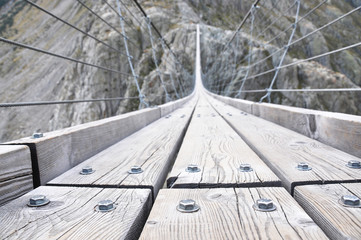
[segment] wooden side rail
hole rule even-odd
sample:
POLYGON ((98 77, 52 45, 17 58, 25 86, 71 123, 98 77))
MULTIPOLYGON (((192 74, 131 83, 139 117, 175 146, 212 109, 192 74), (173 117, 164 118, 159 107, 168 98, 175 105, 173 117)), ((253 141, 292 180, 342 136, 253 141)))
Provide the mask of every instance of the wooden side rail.
POLYGON ((27 146, 0 145, 0 206, 11 200, 16 198, 28 192, 33 189, 32 164, 31 160, 30 151, 27 146))
POLYGON ((13 141, 5 144, 21 145, 25 145, 29 146, 32 152, 33 162, 37 163, 33 165, 34 181, 35 186, 43 185, 73 167, 135 132, 160 118, 174 109, 181 106, 194 96, 192 95, 180 100, 153 108, 146 109, 128 113, 113 117, 71 127, 56 131, 45 133, 43 137, 35 139, 29 137, 13 141))
POLYGON ((208 92, 208 94, 220 101, 228 104, 245 112, 249 113, 280 125, 331 146, 361 158, 361 116, 358 116, 346 114, 312 110, 275 104, 262 103, 258 103, 245 100, 237 99, 221 96, 208 92))

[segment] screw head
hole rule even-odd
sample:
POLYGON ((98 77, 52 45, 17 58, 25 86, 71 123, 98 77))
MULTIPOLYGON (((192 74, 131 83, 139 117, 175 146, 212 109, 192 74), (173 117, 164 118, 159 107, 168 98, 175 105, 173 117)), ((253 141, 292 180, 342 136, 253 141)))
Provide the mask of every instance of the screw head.
POLYGON ((346 207, 352 207, 357 208, 361 207, 360 199, 356 196, 352 195, 343 195, 339 201, 340 204, 346 207))
POLYGON ((186 172, 195 173, 195 172, 199 172, 202 170, 197 166, 199 165, 193 164, 189 164, 186 169, 186 172))
POLYGON ((101 201, 100 201, 96 207, 96 210, 100 212, 106 212, 113 211, 115 209, 115 205, 113 201, 109 200, 103 200, 101 201))
POLYGON ((270 199, 265 198, 261 198, 260 200, 259 198, 253 206, 254 209, 258 211, 261 211, 268 212, 276 210, 276 206, 274 205, 272 200, 270 199))
POLYGON ((85 168, 84 166, 80 172, 80 174, 84 175, 88 175, 93 173, 96 171, 94 170, 93 170, 91 166, 85 166, 85 168))
POLYGON ((36 196, 32 196, 29 200, 29 203, 27 205, 30 207, 36 207, 43 206, 49 203, 51 201, 45 197, 47 196, 41 195, 34 195, 36 196))
POLYGON ((142 168, 139 166, 132 166, 130 170, 129 169, 128 173, 133 174, 139 174, 143 172, 142 168))
POLYGON ((352 160, 348 161, 348 162, 346 166, 350 168, 354 168, 357 169, 361 168, 361 162, 357 160, 352 160))
POLYGON ((35 132, 37 133, 33 133, 32 138, 35 139, 42 138, 44 136, 43 133, 35 132))
POLYGON ((250 172, 254 170, 252 169, 250 164, 241 164, 239 170, 242 172, 250 172))
POLYGON ((177 205, 177 210, 181 212, 187 213, 194 212, 198 211, 200 209, 198 205, 196 204, 194 200, 190 199, 180 200, 178 207, 177 205))
POLYGON ((308 171, 312 169, 308 164, 309 163, 302 162, 298 163, 298 164, 296 168, 300 171, 308 171))

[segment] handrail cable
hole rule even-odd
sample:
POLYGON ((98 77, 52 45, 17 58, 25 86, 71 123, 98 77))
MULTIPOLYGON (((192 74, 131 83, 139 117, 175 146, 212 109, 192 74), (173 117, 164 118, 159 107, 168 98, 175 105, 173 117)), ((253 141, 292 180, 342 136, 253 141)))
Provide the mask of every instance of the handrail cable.
POLYGON ((74 62, 97 68, 100 69, 116 73, 128 76, 130 76, 130 74, 122 72, 119 71, 94 64, 93 64, 79 60, 69 57, 64 56, 59 54, 57 54, 38 48, 34 47, 21 43, 0 37, 0 41, 10 44, 20 47, 29 49, 35 51, 39 52, 56 57, 68 60, 74 62))
POLYGON ((127 56, 126 54, 108 44, 92 35, 80 29, 74 25, 64 20, 57 16, 45 9, 41 7, 35 3, 29 0, 24 0, 28 3, 41 11, 42 11, 56 19, 69 26, 74 29, 91 38, 102 44, 115 51, 121 55, 127 56))

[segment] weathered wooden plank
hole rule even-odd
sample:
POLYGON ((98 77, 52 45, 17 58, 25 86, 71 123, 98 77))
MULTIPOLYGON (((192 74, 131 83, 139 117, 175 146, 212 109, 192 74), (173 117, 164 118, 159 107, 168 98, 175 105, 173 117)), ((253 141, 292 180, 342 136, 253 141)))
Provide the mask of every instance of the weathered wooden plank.
POLYGON ((31 192, 1 207, 0 208, 0 239, 136 239, 138 238, 151 207, 151 195, 149 189, 111 189, 89 188, 54 187, 39 187, 31 192), (51 202, 43 207, 27 207, 30 196, 39 195, 45 195, 51 202), (100 200, 110 200, 115 203, 116 207, 114 211, 106 212, 98 212, 95 209, 100 200))
POLYGON ((195 102, 193 101, 171 114, 158 120, 98 154, 66 172, 48 183, 48 185, 89 186, 136 187, 147 187, 153 189, 155 195, 162 186, 165 180, 167 172, 175 157, 194 108, 195 102), (90 166, 96 171, 92 174, 88 175, 82 175, 78 173, 86 166, 90 166), (131 174, 127 172, 135 165, 141 166, 143 172, 139 174, 131 174))
POLYGON ((33 188, 33 178, 31 174, 15 178, 5 181, 0 182, 0 206, 3 205, 9 201, 10 201, 32 190, 33 188))
POLYGON ((347 184, 312 185, 304 186, 299 186, 295 188, 295 198, 305 210, 324 231, 331 239, 361 239, 361 208, 344 207, 338 202, 343 195, 354 195, 361 199, 361 183, 349 183, 347 184))
POLYGON ((347 161, 354 160, 361 161, 361 159, 336 149, 275 124, 249 114, 245 114, 237 109, 224 104, 212 98, 211 102, 217 110, 233 127, 252 148, 268 165, 277 175, 282 181, 287 190, 292 193, 293 186, 316 183, 330 183, 355 182, 361 180, 360 170, 346 167, 347 161), (307 162, 313 170, 307 171, 300 171, 296 168, 299 162, 307 162), (233 116, 228 116, 229 112, 233 116))
POLYGON ((328 239, 322 231, 287 192, 284 188, 269 188, 246 188, 190 189, 162 189, 157 198, 142 233, 139 239, 195 239, 199 240, 204 239, 306 239, 328 239), (260 198, 267 198, 272 199, 277 209, 272 212, 261 212, 253 209, 253 204, 260 198), (191 213, 183 213, 176 210, 179 201, 184 199, 193 199, 200 208, 199 211, 191 213))
POLYGON ((30 151, 27 146, 0 145, 0 206, 11 200, 33 189, 32 165, 30 151))
POLYGON ((281 182, 278 178, 264 163, 247 145, 238 135, 219 115, 202 96, 199 100, 176 160, 167 181, 168 186, 175 188, 184 187, 234 187, 241 186, 245 187, 256 186, 280 186, 281 182), (250 164, 253 171, 249 172, 241 172, 239 168, 241 164, 250 164), (187 172, 186 170, 189 164, 196 164, 200 170, 199 172, 187 172))
POLYGON ((0 182, 14 178, 32 174, 31 160, 30 151, 28 147, 24 146, 0 145, 0 182))
POLYGON ((209 92, 208 94, 219 100, 236 108, 280 125, 331 146, 340 150, 344 151, 361 158, 361 117, 354 115, 306 109, 302 108, 279 105, 277 104, 259 103, 238 99, 221 96, 209 92))

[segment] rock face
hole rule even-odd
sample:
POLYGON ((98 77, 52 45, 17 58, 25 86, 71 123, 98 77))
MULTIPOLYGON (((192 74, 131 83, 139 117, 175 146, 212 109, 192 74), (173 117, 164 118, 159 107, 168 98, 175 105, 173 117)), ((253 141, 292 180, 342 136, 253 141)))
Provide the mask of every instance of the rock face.
MULTIPOLYGON (((139 96, 126 54, 119 16, 102 1, 81 0, 114 28, 107 25, 78 2, 73 0, 33 1, 38 5, 104 42, 107 46, 73 29, 22 0, 0 1, 0 32, 2 37, 82 61, 116 70, 112 72, 54 57, 4 43, 0 43, 0 102, 21 102, 133 97, 139 96)), ((177 61, 167 49, 163 49, 156 32, 152 31, 156 58, 164 85, 163 87, 153 59, 151 43, 146 21, 132 1, 122 1, 121 9, 126 22, 125 29, 129 50, 142 93, 148 105, 157 105, 166 102, 165 88, 172 100, 190 94, 193 86, 193 70, 195 54, 195 23, 202 23, 202 62, 205 84, 210 90, 232 96, 236 95, 247 68, 247 53, 252 52, 252 62, 259 60, 280 49, 287 41, 292 29, 280 35, 280 39, 267 43, 272 38, 294 22, 295 6, 286 11, 290 6, 288 1, 266 1, 255 13, 255 32, 258 36, 250 48, 250 19, 223 55, 223 44, 228 41, 243 17, 251 7, 251 1, 230 0, 226 1, 210 0, 139 1, 177 57, 177 61), (281 12, 285 15, 265 30, 266 26, 273 22, 281 12)), ((142 106, 138 98, 114 101, 11 108, 0 108, 0 142, 31 135, 34 131, 50 131, 135 110, 142 106)), ((360 48, 355 48, 344 52, 321 58, 314 62, 301 63, 280 71, 274 88, 319 88, 356 87, 361 85, 360 48)), ((290 48, 284 62, 286 64, 355 43, 360 42, 360 15, 356 13, 313 35, 290 48)), ((361 93, 287 93, 272 93, 271 98, 274 103, 355 114, 361 114, 361 93)), ((359 1, 329 1, 299 23, 294 39, 309 33, 358 6, 359 1)), ((263 89, 268 87, 274 75, 270 73, 247 81, 243 89, 263 89)), ((278 65, 281 54, 275 55, 250 69, 249 76, 271 69, 278 65)), ((315 6, 314 1, 303 0, 300 13, 301 17, 315 6)), ((241 93, 242 98, 258 101, 265 93, 241 93)), ((116 1, 109 1, 108 2, 116 10, 116 1)))

